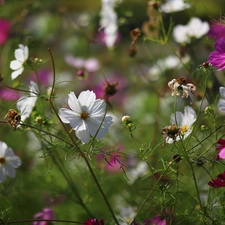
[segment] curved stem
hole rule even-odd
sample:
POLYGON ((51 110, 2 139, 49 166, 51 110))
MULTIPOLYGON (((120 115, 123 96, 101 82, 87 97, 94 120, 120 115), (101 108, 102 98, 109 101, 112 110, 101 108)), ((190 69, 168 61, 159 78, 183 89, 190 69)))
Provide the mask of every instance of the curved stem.
MULTIPOLYGON (((80 148, 74 140, 70 133, 67 129, 65 124, 64 124, 59 116, 57 111, 52 102, 52 98, 51 98, 53 93, 54 85, 53 83, 52 88, 52 90, 50 94, 49 101, 50 104, 55 114, 66 132, 73 144, 76 149, 84 160, 88 168, 90 173, 91 173, 93 180, 94 178, 95 183, 97 186, 112 216, 116 224, 119 225, 119 223, 112 209, 110 204, 109 203, 107 198, 102 189, 94 172, 87 158, 80 148)), ((54 60, 52 56, 51 51, 49 50, 52 62, 53 70, 53 81, 55 84, 55 69, 54 60)))

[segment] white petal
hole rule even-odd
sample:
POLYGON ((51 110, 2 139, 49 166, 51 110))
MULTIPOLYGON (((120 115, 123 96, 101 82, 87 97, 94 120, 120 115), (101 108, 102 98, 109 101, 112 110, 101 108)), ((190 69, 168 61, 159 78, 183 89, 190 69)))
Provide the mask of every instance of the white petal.
POLYGON ((16 174, 16 173, 15 169, 9 164, 7 163, 3 166, 5 166, 6 175, 7 175, 12 178, 15 178, 16 174))
POLYGON ((225 99, 219 99, 218 107, 220 110, 225 112, 225 99))
POLYGON ((32 96, 36 96, 35 92, 36 93, 39 93, 39 89, 37 83, 33 81, 30 81, 30 84, 29 89, 31 93, 29 94, 32 96))
POLYGON ((6 179, 6 172, 4 167, 0 164, 0 183, 4 182, 6 179))
POLYGON ((101 121, 97 122, 96 120, 92 119, 87 120, 88 128, 89 126, 89 131, 92 136, 96 136, 95 135, 97 131, 99 132, 98 133, 96 137, 96 138, 100 138, 105 137, 108 132, 108 130, 110 126, 112 123, 112 117, 110 116, 106 116, 102 125, 100 129, 99 129, 100 123, 101 125, 101 121), (100 130, 98 131, 98 130, 98 129, 100 130))
POLYGON ((7 147, 6 143, 0 141, 0 157, 4 157, 5 155, 5 153, 8 147, 7 147))
POLYGON ((24 56, 24 53, 22 49, 16 49, 15 52, 15 56, 16 60, 17 60, 22 63, 26 60, 24 56))
POLYGON ((86 106, 90 109, 95 102, 96 98, 96 96, 94 92, 92 91, 86 90, 88 91, 85 91, 81 92, 78 98, 79 101, 82 106, 86 106))
POLYGON ((196 119, 196 114, 193 108, 189 106, 186 106, 184 110, 184 115, 183 120, 181 125, 188 125, 189 128, 195 121, 196 119))
POLYGON ((101 117, 103 118, 105 111, 106 105, 104 101, 104 100, 97 99, 94 103, 90 109, 89 107, 91 114, 90 112, 90 117, 101 117))
POLYGON ((221 95, 225 100, 225 87, 220 87, 219 90, 221 95))
POLYGON ((18 168, 22 163, 19 157, 17 156, 15 156, 11 158, 6 158, 6 159, 10 165, 14 168, 18 168))
MULTIPOLYGON (((64 108, 60 108, 59 111, 59 115, 61 119, 63 122, 64 123, 71 123, 72 121, 76 121, 80 119, 81 119, 80 116, 80 115, 69 109, 64 108)), ((72 127, 74 128, 73 125, 72 127)))
POLYGON ((18 70, 14 71, 11 75, 12 80, 13 80, 19 76, 21 73, 22 75, 22 73, 24 69, 25 68, 19 68, 18 70))
POLYGON ((183 118, 184 117, 183 113, 179 112, 176 112, 176 118, 174 113, 173 113, 170 118, 170 123, 172 124, 176 124, 174 125, 180 126, 182 124, 183 118))
POLYGON ((189 42, 188 31, 188 27, 186 26, 180 25, 176 25, 178 26, 175 26, 173 30, 173 34, 174 40, 178 43, 187 43, 189 42))
POLYGON ((75 132, 77 137, 81 140, 83 144, 86 143, 88 143, 90 140, 90 136, 89 131, 85 130, 76 130, 75 132))
POLYGON ((24 96, 20 98, 17 103, 17 107, 19 111, 20 111, 22 115, 21 116, 21 120, 23 123, 25 119, 29 117, 37 100, 37 97, 32 97, 32 96, 30 97, 24 96))
POLYGON ((13 60, 12 62, 11 60, 10 67, 12 70, 16 70, 22 67, 23 67, 21 62, 17 61, 18 60, 13 60))
POLYGON ((81 108, 81 106, 75 94, 73 93, 75 92, 70 92, 70 94, 68 94, 68 104, 71 109, 78 115, 80 115, 82 113, 81 108))

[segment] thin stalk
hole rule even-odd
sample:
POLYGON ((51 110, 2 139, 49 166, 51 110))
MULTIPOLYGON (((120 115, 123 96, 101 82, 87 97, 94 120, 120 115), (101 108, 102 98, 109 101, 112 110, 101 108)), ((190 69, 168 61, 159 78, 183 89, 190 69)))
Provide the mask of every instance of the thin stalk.
POLYGON ((162 178, 168 170, 173 164, 175 161, 174 159, 163 172, 157 181, 152 189, 147 196, 138 209, 136 214, 133 220, 130 224, 131 225, 135 222, 135 220, 146 203, 147 201, 150 197, 157 186, 162 178))
MULTIPOLYGON (((55 114, 66 132, 73 144, 76 149, 84 160, 91 174, 93 179, 99 190, 114 220, 117 225, 119 225, 119 223, 109 203, 107 198, 102 189, 94 172, 87 158, 80 148, 74 140, 70 133, 67 129, 65 124, 64 124, 59 116, 57 111, 52 102, 52 97, 54 89, 54 84, 53 84, 49 99, 49 102, 55 114)), ((50 50, 49 48, 49 51, 52 63, 53 69, 53 81, 55 84, 55 69, 54 60, 50 50)))

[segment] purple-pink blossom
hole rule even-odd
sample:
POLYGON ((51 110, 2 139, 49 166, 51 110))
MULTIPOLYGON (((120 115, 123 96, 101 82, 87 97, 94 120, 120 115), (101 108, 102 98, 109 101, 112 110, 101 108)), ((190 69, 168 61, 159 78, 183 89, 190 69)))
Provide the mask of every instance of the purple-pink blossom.
POLYGON ((144 225, 166 225, 166 219, 163 219, 159 216, 155 216, 151 219, 145 219, 143 222, 144 225))
POLYGON ((18 100, 20 96, 18 92, 16 90, 5 88, 1 88, 0 91, 0 99, 6 100, 9 101, 14 101, 18 100))
POLYGON ((208 182, 208 185, 214 188, 218 188, 223 187, 225 186, 225 170, 222 174, 216 175, 218 176, 214 179, 211 180, 213 181, 208 182))
POLYGON ((208 31, 208 36, 212 38, 217 40, 221 38, 225 37, 225 26, 222 24, 217 24, 219 23, 215 24, 215 23, 211 25, 210 28, 209 33, 208 31))
POLYGON ((46 225, 50 224, 51 221, 44 221, 45 220, 55 220, 55 218, 53 210, 49 208, 45 208, 40 212, 38 212, 38 213, 34 215, 34 219, 37 219, 41 221, 39 221, 35 221, 34 220, 33 225, 46 225), (44 220, 42 221, 40 220, 44 220))
POLYGON ((224 69, 225 67, 225 38, 221 38, 217 40, 214 46, 216 51, 211 53, 209 56, 209 58, 208 63, 212 64, 212 66, 216 67, 218 71, 220 71, 224 69))
POLYGON ((10 35, 10 32, 11 26, 9 21, 5 19, 1 18, 0 21, 0 45, 3 45, 7 40, 10 35))
POLYGON ((224 159, 225 159, 225 139, 219 139, 217 143, 219 145, 216 146, 216 150, 219 150, 218 157, 217 155, 217 160, 224 159))
POLYGON ((84 225, 104 225, 104 220, 102 219, 99 220, 95 218, 96 219, 89 219, 85 221, 84 225))

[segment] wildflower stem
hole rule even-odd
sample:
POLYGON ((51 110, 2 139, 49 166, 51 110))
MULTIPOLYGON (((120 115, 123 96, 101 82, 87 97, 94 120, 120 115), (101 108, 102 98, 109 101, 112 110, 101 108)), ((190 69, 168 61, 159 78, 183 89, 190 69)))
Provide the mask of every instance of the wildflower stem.
MULTIPOLYGON (((108 200, 103 191, 93 170, 87 158, 80 148, 74 140, 70 133, 67 129, 65 124, 62 121, 58 114, 56 109, 53 104, 52 101, 51 95, 53 94, 53 91, 51 91, 50 98, 49 97, 49 102, 55 114, 66 132, 73 144, 76 149, 84 160, 99 190, 114 220, 117 225, 119 225, 119 223, 117 220, 108 200)), ((52 56, 51 51, 50 53, 52 61, 53 71, 53 81, 52 90, 54 89, 55 77, 55 69, 54 60, 52 56)))
POLYGON ((52 53, 51 52, 50 48, 48 48, 48 49, 51 59, 53 70, 53 79, 52 86, 50 94, 49 99, 51 99, 54 91, 55 81, 55 65, 52 53))
POLYGON ((155 184, 152 189, 147 196, 138 209, 136 214, 133 220, 130 224, 131 225, 135 222, 135 220, 146 203, 147 201, 150 197, 157 186, 162 178, 171 166, 172 166, 176 159, 172 161, 171 162, 163 172, 155 184))

